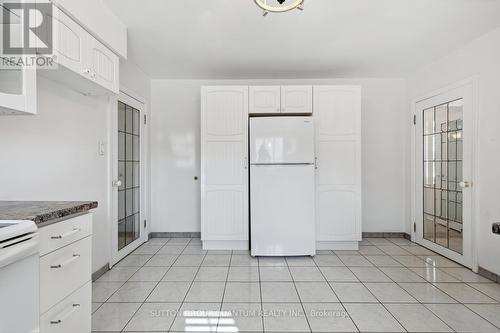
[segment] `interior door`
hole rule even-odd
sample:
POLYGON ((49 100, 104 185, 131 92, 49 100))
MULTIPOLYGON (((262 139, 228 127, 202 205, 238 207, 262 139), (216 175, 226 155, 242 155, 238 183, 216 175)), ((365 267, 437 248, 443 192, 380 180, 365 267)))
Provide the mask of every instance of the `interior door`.
POLYGON ((115 155, 116 175, 113 185, 116 196, 115 204, 116 210, 112 238, 114 263, 118 261, 130 253, 147 240, 144 209, 145 205, 145 189, 144 146, 143 141, 145 128, 144 119, 144 105, 131 97, 121 93, 118 100, 116 117, 117 121, 117 154, 115 155))
POLYGON ((281 113, 288 113, 309 114, 313 112, 313 86, 281 86, 281 113))
POLYGON ((473 117, 472 85, 467 85, 416 103, 415 161, 416 179, 415 187, 416 209, 416 242, 465 266, 472 268, 472 220, 471 216, 472 194, 471 190, 473 147, 473 117))

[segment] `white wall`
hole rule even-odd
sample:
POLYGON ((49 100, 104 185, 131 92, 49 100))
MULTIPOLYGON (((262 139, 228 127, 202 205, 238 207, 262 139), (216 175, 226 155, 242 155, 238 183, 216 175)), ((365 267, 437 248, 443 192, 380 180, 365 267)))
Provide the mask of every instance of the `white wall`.
POLYGON ((478 200, 478 220, 473 221, 479 225, 477 244, 479 252, 479 265, 500 275, 500 236, 491 234, 491 223, 500 221, 500 142, 499 138, 500 116, 500 28, 479 38, 422 69, 412 75, 408 81, 408 88, 410 101, 417 97, 470 77, 475 76, 478 81, 478 130, 478 140, 475 146, 478 152, 478 158, 477 183, 473 184, 478 200))
POLYGON ((151 86, 151 176, 153 181, 151 185, 151 208, 152 232, 200 232, 200 182, 194 180, 194 176, 200 176, 200 89, 201 85, 314 84, 362 84, 363 103, 362 120, 363 231, 368 232, 402 232, 406 230, 407 213, 405 207, 406 182, 405 175, 405 123, 407 116, 406 92, 405 81, 401 79, 348 79, 312 80, 256 80, 234 81, 168 80, 153 80, 151 86))
MULTIPOLYGON (((110 262, 111 249, 110 189, 111 179, 109 153, 108 148, 105 156, 100 156, 98 150, 100 141, 109 144, 110 134, 108 130, 110 110, 114 96, 91 97, 85 96, 63 85, 42 77, 38 77, 38 114, 33 116, 0 116, 0 200, 40 200, 77 201, 94 200, 99 202, 98 208, 94 210, 93 235, 93 272, 110 262)), ((145 97, 148 103, 150 94, 150 79, 130 62, 121 62, 121 83, 145 97)))

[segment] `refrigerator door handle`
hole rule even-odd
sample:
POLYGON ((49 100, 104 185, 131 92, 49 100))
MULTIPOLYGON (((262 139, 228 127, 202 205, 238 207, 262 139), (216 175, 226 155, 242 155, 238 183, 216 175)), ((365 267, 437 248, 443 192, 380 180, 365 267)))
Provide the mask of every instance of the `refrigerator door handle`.
POLYGON ((315 169, 318 169, 318 159, 316 156, 315 159, 314 165, 315 169))
POLYGON ((246 156, 244 156, 243 159, 243 167, 244 169, 248 169, 248 160, 246 156))

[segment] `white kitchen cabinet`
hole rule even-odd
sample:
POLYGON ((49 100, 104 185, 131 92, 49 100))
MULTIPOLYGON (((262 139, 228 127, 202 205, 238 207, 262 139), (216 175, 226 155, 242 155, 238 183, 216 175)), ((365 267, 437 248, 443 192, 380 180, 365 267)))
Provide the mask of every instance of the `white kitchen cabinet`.
POLYGON ((100 85, 111 91, 118 93, 119 91, 119 80, 118 76, 119 62, 119 58, 110 50, 96 39, 90 35, 88 35, 88 56, 87 65, 90 72, 90 78, 100 85))
POLYGON ((298 114, 311 114, 313 111, 313 86, 281 86, 281 113, 298 114))
POLYGON ((40 241, 40 333, 67 332, 89 332, 91 317, 91 267, 92 245, 92 213, 82 215, 49 225, 39 229, 40 241))
POLYGON ((52 19, 53 25, 52 34, 53 52, 55 56, 55 61, 58 66, 57 70, 53 69, 39 69, 40 74, 68 85, 76 90, 86 94, 98 95, 108 91, 115 93, 119 93, 119 57, 116 55, 58 7, 54 6, 52 16, 44 19, 52 19))
POLYGON ((311 114, 313 111, 313 86, 249 86, 249 114, 311 114))
POLYGON ((201 93, 201 234, 204 249, 248 249, 248 230, 249 226, 248 213, 249 208, 248 171, 248 86, 223 86, 219 87, 203 87, 201 93))
MULTIPOLYGON (((8 61, 9 55, 4 57, 0 56, 0 115, 22 115, 37 114, 37 109, 36 68, 16 65, 8 61)), ((20 22, 15 22, 10 25, 12 44, 19 44, 22 36, 22 26, 20 22), (19 40, 15 43, 15 39, 19 40)), ((5 28, 0 23, 0 35, 5 28)))
POLYGON ((252 114, 266 114, 281 113, 281 86, 250 86, 249 89, 249 112, 252 114))
POLYGON ((348 249, 357 247, 357 242, 361 240, 361 90, 359 86, 314 86, 314 113, 316 128, 316 156, 317 160, 316 187, 316 217, 318 248, 323 249, 348 249))

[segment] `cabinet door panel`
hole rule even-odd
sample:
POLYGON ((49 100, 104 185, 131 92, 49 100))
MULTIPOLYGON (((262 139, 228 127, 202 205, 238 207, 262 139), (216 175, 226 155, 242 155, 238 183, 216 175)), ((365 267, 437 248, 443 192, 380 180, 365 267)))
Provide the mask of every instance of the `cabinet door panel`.
POLYGON ((115 54, 92 36, 88 35, 89 55, 88 60, 88 64, 90 71, 90 76, 95 82, 108 89, 118 94, 119 88, 118 79, 119 59, 115 54))
POLYGON ((281 113, 293 113, 308 114, 312 113, 313 99, 313 91, 312 86, 281 86, 281 113))
POLYGON ((201 124, 201 144, 202 148, 201 161, 201 204, 202 208, 201 219, 202 240, 220 240, 235 241, 248 240, 248 169, 247 165, 248 149, 248 87, 233 86, 225 87, 202 87, 201 124))
POLYGON ((358 210, 356 193, 351 191, 333 190, 321 190, 318 194, 319 207, 318 212, 319 223, 318 227, 321 240, 339 241, 346 240, 357 240, 356 236, 359 232, 359 224, 357 210, 358 210))
POLYGON ((357 182, 357 167, 353 167, 357 165, 356 143, 352 141, 348 141, 344 142, 340 141, 325 141, 318 144, 318 155, 322 157, 318 159, 318 171, 319 183, 322 185, 355 185, 357 182))
POLYGON ((84 42, 87 32, 80 26, 55 6, 53 8, 53 49, 56 56, 57 63, 64 66, 73 71, 82 75, 84 71, 83 55, 85 47, 84 42))
POLYGON ((352 241, 361 240, 361 92, 359 87, 353 86, 314 86, 314 116, 316 120, 316 152, 318 169, 316 177, 317 221, 318 239, 324 241, 352 241))
POLYGON ((264 114, 279 113, 281 108, 280 103, 280 86, 255 86, 249 88, 249 114, 264 114))
POLYGON ((234 91, 228 88, 217 91, 207 92, 206 99, 206 134, 211 137, 241 136, 243 133, 243 121, 245 110, 243 96, 242 92, 234 91))
POLYGON ((223 141, 218 142, 214 141, 207 142, 206 155, 206 171, 207 185, 241 185, 243 182, 243 147, 240 141, 231 142, 223 141))
POLYGON ((205 236, 211 239, 231 239, 233 238, 240 239, 241 235, 245 233, 246 220, 244 216, 246 195, 243 191, 237 190, 209 190, 206 194, 206 201, 207 205, 206 216, 206 223, 205 236))

